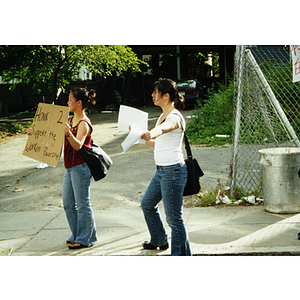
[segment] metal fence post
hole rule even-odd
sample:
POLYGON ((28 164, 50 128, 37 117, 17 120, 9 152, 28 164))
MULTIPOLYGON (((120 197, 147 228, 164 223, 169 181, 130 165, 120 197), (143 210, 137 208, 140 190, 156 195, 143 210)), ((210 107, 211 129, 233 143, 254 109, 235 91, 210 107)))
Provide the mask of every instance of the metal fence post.
POLYGON ((300 110, 300 82, 292 83, 293 67, 290 58, 289 47, 277 45, 263 46, 236 46, 236 52, 234 80, 235 85, 233 101, 234 111, 234 117, 233 141, 231 165, 232 166, 230 188, 231 196, 241 194, 251 194, 261 198, 262 194, 262 168, 260 164, 260 156, 258 151, 265 148, 284 147, 300 147, 299 137, 300 135, 300 121, 298 117, 300 110))
POLYGON ((237 167, 236 169, 237 161, 238 150, 239 136, 240 127, 241 111, 242 100, 243 82, 244 65, 245 61, 245 46, 243 45, 241 46, 237 46, 237 55, 236 59, 238 68, 237 81, 237 95, 236 114, 235 118, 234 139, 233 151, 232 170, 231 191, 231 195, 232 197, 233 193, 235 187, 236 179, 237 167))
POLYGON ((293 140, 298 147, 300 147, 300 143, 298 138, 295 132, 287 118, 279 103, 274 94, 261 70, 259 66, 255 60, 250 50, 248 48, 245 52, 249 59, 253 67, 253 68, 261 82, 262 85, 267 95, 274 106, 285 127, 291 136, 293 140))

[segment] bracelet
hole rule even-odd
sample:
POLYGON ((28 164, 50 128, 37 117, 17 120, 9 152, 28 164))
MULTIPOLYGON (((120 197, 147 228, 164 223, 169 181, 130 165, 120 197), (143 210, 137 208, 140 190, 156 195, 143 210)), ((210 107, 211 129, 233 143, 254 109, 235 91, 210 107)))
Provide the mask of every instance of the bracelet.
POLYGON ((69 135, 65 135, 66 137, 70 137, 71 135, 70 133, 69 135))

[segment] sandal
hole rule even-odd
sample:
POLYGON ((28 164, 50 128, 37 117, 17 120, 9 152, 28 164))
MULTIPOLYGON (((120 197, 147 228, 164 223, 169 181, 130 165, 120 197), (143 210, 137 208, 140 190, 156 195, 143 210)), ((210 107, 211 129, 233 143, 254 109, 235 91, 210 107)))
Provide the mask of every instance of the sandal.
POLYGON ((73 250, 76 249, 87 248, 92 246, 86 246, 82 244, 75 242, 73 244, 72 242, 69 246, 68 245, 69 249, 73 250))
POLYGON ((67 244, 72 244, 72 243, 68 238, 66 241, 67 244))

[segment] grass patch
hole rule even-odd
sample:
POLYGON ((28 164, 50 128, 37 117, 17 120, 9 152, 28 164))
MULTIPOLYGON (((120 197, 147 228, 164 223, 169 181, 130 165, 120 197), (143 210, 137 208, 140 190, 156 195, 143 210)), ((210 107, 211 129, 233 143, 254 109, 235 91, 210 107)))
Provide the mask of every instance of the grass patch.
POLYGON ((29 122, 21 123, 6 123, 0 124, 0 135, 2 139, 6 137, 10 137, 15 135, 18 134, 23 134, 27 133, 27 128, 31 127, 32 121, 27 121, 29 122))
POLYGON ((232 197, 230 194, 230 190, 227 183, 225 186, 220 183, 219 179, 216 187, 208 191, 208 190, 201 189, 201 190, 198 194, 184 197, 183 206, 188 208, 189 207, 198 207, 221 206, 225 205, 230 206, 240 206, 259 205, 263 203, 262 194, 262 188, 260 184, 256 190, 245 192, 242 188, 238 188, 234 191, 232 197))

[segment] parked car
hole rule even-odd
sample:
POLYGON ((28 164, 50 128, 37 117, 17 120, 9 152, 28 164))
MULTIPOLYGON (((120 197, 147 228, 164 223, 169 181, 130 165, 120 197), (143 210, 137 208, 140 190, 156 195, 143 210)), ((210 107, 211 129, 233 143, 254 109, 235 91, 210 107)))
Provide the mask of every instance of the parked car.
POLYGON ((198 99, 204 100, 203 99, 205 92, 206 87, 201 84, 198 80, 194 79, 181 79, 176 81, 179 93, 184 96, 185 100, 185 104, 186 108, 191 109, 193 109, 197 102, 197 98, 198 99))

